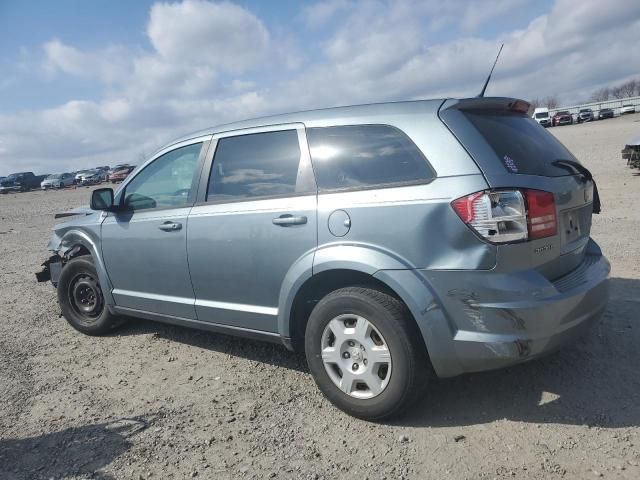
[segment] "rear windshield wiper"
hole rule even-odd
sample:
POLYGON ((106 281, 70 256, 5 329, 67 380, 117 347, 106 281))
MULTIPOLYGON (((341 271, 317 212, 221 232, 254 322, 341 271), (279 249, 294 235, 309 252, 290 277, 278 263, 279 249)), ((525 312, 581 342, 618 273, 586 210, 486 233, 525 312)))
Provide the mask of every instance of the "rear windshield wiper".
POLYGON ((585 181, 591 181, 593 185, 593 213, 598 215, 601 211, 601 205, 597 185, 590 171, 580 163, 576 161, 564 159, 560 159, 552 162, 552 165, 571 171, 572 173, 576 173, 582 176, 585 181))

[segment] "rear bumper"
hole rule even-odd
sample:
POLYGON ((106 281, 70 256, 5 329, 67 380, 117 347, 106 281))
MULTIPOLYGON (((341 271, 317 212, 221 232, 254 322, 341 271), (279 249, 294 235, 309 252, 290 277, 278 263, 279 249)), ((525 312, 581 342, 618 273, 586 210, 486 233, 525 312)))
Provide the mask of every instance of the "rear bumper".
MULTIPOLYGON (((535 269, 513 273, 501 273, 493 271, 413 271, 423 278, 423 288, 428 285, 428 301, 415 299, 416 287, 412 292, 414 297, 407 302, 423 334, 434 369, 439 376, 446 377, 504 367, 530 360, 554 351, 586 330, 605 310, 609 295, 608 286, 609 263, 595 243, 590 239, 582 264, 568 274, 554 281, 549 281, 535 269)), ((394 277, 402 283, 401 273, 393 273, 394 277)))

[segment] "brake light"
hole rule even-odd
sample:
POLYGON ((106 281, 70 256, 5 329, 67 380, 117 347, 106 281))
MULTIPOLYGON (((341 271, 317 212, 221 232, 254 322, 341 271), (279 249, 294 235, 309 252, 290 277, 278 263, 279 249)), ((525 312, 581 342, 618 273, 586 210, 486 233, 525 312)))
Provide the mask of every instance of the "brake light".
POLYGON ((536 190, 524 190, 528 208, 527 220, 529 239, 537 239, 552 236, 557 233, 557 224, 556 211, 553 194, 552 193, 536 190))
POLYGON ((451 205, 463 222, 484 238, 493 243, 503 243, 542 238, 556 234, 557 226, 554 199, 552 193, 535 190, 513 190, 480 191, 454 200, 451 205))

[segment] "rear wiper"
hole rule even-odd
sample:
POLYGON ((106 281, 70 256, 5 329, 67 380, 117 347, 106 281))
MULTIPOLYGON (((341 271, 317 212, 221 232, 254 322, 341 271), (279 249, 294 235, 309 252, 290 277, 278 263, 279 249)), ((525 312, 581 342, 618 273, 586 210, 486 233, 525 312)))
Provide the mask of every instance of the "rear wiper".
POLYGON ((573 173, 577 173, 582 176, 585 181, 591 181, 593 185, 593 214, 599 214, 601 210, 601 205, 597 185, 590 171, 577 161, 563 159, 552 161, 552 165, 569 170, 573 173))

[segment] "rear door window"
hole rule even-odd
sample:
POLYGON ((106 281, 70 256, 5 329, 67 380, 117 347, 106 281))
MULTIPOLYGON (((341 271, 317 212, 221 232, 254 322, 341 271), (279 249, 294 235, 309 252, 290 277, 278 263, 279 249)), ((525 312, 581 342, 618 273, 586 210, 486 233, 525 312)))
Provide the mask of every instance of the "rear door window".
POLYGON ((320 127, 307 129, 307 136, 312 160, 319 188, 324 190, 378 186, 390 184, 425 182, 432 180, 436 176, 423 154, 407 135, 394 127, 383 125, 356 125, 352 126, 320 127))
POLYGON ((218 141, 208 186, 207 201, 233 201, 247 199, 288 195, 309 192, 315 189, 305 180, 301 163, 301 153, 297 130, 286 130, 251 134, 222 138, 218 141))
MULTIPOLYGON (((465 117, 470 121, 495 153, 507 172, 518 174, 523 174, 543 176, 562 176, 575 174, 572 169, 553 165, 554 160, 568 160, 577 161, 565 146, 542 127, 534 120, 527 116, 517 113, 505 111, 490 112, 469 110, 464 112, 465 117)), ((480 163, 488 160, 477 158, 480 163)))

